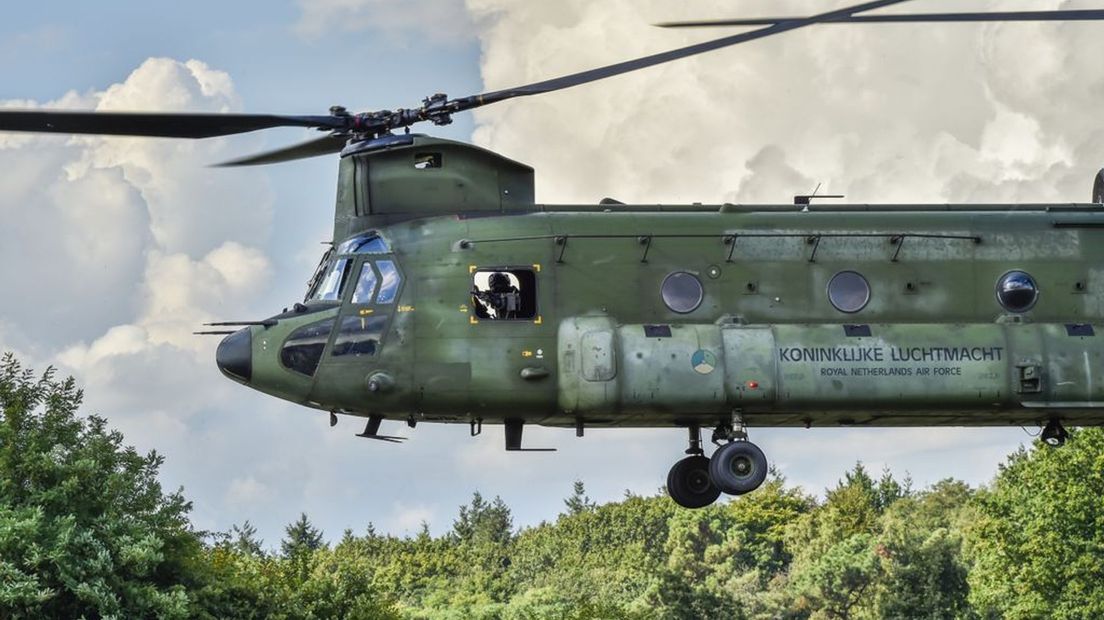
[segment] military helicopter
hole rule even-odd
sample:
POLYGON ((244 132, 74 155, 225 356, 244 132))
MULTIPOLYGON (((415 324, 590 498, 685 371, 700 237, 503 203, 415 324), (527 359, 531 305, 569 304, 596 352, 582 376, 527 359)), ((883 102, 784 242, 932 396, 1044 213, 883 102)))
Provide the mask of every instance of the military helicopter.
POLYGON ((399 443, 404 437, 380 433, 382 421, 466 424, 474 437, 485 423, 504 425, 506 451, 526 451, 521 438, 526 424, 573 428, 580 437, 588 427, 683 427, 689 446, 667 476, 667 489, 675 502, 691 509, 756 489, 768 474, 765 454, 747 438, 749 426, 969 426, 1038 424, 1047 443, 1064 443, 1067 425, 1104 424, 1104 344, 1096 335, 1104 316, 1104 172, 1096 178, 1091 204, 826 205, 804 195, 785 205, 628 205, 609 199, 590 205, 536 204, 533 168, 472 145, 409 133, 416 123, 448 124, 454 114, 500 101, 550 92, 818 24, 1104 20, 1104 10, 911 14, 868 14, 904 0, 879 0, 811 16, 672 23, 668 27, 742 26, 754 29, 707 42, 523 86, 457 98, 435 93, 417 107, 352 114, 339 106, 320 116, 0 110, 0 130, 187 138, 205 138, 286 126, 318 128, 327 134, 309 142, 225 163, 252 166, 340 152, 333 240, 314 273, 303 301, 264 320, 219 322, 216 362, 225 376, 261 392, 325 412, 367 418, 363 438, 399 443), (717 449, 707 458, 701 429, 706 428, 717 449))

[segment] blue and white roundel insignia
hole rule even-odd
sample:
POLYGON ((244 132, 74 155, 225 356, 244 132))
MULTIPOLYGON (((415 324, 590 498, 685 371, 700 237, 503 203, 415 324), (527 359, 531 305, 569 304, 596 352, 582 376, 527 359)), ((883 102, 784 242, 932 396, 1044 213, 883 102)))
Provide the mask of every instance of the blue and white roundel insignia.
POLYGON ((715 355, 710 351, 702 349, 695 352, 691 358, 691 365, 696 372, 703 375, 711 373, 715 369, 717 361, 715 355))

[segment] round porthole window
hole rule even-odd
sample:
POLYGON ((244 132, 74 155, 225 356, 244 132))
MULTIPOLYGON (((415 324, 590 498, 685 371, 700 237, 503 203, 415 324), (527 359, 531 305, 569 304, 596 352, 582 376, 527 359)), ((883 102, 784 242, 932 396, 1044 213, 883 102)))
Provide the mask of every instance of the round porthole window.
POLYGON ((676 272, 668 275, 664 280, 661 287, 661 292, 664 303, 673 312, 684 314, 694 311, 702 302, 704 294, 701 282, 695 275, 685 272, 676 272))
POLYGON ((833 276, 828 285, 828 296, 831 303, 839 312, 850 313, 856 313, 863 309, 869 301, 871 293, 867 280, 860 274, 854 271, 842 271, 833 276))
POLYGON ((1011 312, 1021 313, 1031 309, 1037 301, 1039 293, 1035 280, 1027 273, 1023 271, 1015 270, 1002 275, 997 283, 996 292, 997 298, 1002 307, 1011 312))

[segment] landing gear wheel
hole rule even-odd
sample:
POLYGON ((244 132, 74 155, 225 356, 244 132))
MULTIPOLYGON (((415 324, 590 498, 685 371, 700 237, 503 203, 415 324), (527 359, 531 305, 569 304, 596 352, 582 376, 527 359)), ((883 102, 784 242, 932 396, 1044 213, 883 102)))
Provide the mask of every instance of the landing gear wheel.
POLYGON ((757 489, 766 478, 768 467, 765 455, 756 445, 746 441, 735 441, 722 446, 714 453, 710 460, 709 471, 710 478, 715 486, 725 493, 733 495, 741 495, 757 489))
POLYGON ((1060 447, 1065 443, 1069 435, 1059 419, 1053 418, 1047 424, 1042 431, 1041 438, 1043 442, 1053 447, 1060 447))
POLYGON ((710 475, 710 459, 700 455, 687 457, 677 462, 671 469, 668 475, 667 484, 668 493, 675 502, 685 508, 701 508, 709 505, 717 500, 722 491, 713 484, 710 475))

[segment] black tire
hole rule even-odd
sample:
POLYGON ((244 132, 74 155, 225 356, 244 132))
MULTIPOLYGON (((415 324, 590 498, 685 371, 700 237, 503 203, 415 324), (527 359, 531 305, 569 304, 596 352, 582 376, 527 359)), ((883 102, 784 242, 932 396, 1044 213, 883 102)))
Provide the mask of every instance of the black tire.
POLYGON ((765 455, 756 445, 746 441, 736 441, 720 447, 713 455, 710 460, 709 474, 713 484, 723 492, 733 495, 741 495, 757 489, 765 479, 769 468, 765 455))
POLYGON ((680 506, 693 509, 705 507, 715 502, 722 492, 712 483, 710 475, 710 459, 700 455, 685 458, 677 462, 670 470, 667 480, 667 489, 670 496, 680 506))

